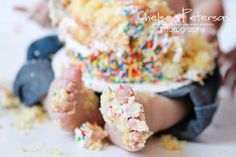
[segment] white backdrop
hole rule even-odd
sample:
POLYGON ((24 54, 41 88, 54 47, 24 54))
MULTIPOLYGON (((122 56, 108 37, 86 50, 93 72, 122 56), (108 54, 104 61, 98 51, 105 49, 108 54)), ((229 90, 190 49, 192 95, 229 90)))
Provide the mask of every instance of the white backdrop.
MULTIPOLYGON (((41 152, 24 153, 19 149, 22 147, 37 146, 44 143, 47 147, 55 147, 62 150, 66 156, 86 157, 101 156, 125 157, 127 156, 142 157, 146 156, 151 157, 159 157, 157 156, 166 157, 201 157, 206 156, 211 157, 215 157, 219 156, 224 157, 234 157, 236 153, 236 105, 232 98, 227 97, 222 100, 221 105, 212 124, 198 139, 196 143, 187 143, 183 146, 183 150, 178 152, 169 152, 159 147, 159 144, 155 138, 151 140, 143 151, 136 153, 128 153, 118 148, 111 146, 100 152, 93 152, 79 148, 76 146, 71 137, 57 128, 49 122, 45 125, 39 126, 37 130, 30 131, 27 136, 11 127, 11 124, 14 120, 14 116, 10 115, 6 117, 0 117, 0 123, 4 127, 0 129, 0 156, 13 157, 25 157, 27 156, 32 157, 43 156, 41 152)), ((24 63, 26 50, 29 43, 38 38, 52 33, 52 31, 43 29, 34 23, 28 20, 28 18, 22 14, 14 12, 12 8, 14 5, 21 4, 30 5, 36 1, 32 0, 1 0, 0 11, 0 79, 12 81, 17 71, 21 66, 24 63)), ((227 50, 236 45, 236 17, 234 17, 236 14, 236 1, 230 0, 225 0, 226 10, 228 20, 224 25, 220 33, 220 41, 224 50, 227 50)))

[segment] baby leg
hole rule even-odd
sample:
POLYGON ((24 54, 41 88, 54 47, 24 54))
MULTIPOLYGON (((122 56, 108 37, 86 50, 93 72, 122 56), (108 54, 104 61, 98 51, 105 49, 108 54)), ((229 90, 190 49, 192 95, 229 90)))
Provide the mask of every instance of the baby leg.
POLYGON ((120 86, 115 92, 109 89, 104 91, 101 97, 101 111, 103 115, 104 119, 106 123, 105 128, 109 132, 110 140, 115 144, 129 151, 137 151, 141 149, 145 146, 146 141, 152 134, 157 132, 168 128, 172 126, 184 118, 187 114, 187 108, 184 103, 177 101, 171 100, 156 94, 142 93, 134 93, 130 87, 124 86, 120 86))
POLYGON ((56 79, 52 83, 48 95, 47 99, 45 102, 45 106, 51 118, 57 122, 63 129, 70 131, 74 131, 75 128, 80 127, 80 125, 87 121, 92 123, 96 123, 102 125, 103 123, 102 117, 99 110, 98 106, 99 104, 99 100, 93 91, 84 87, 81 78, 81 72, 77 67, 69 69, 62 74, 64 75, 56 79))

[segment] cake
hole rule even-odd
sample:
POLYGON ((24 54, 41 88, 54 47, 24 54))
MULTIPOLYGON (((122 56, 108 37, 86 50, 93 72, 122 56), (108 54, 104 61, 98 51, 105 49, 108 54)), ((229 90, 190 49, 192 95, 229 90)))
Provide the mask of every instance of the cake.
POLYGON ((80 128, 76 128, 75 131, 75 141, 82 147, 93 150, 101 150, 104 145, 104 140, 108 135, 108 133, 102 129, 103 128, 95 124, 92 124, 88 122, 87 122, 83 124, 82 124, 80 128))
POLYGON ((147 90, 150 92, 161 92, 182 87, 193 82, 198 82, 203 83, 204 78, 208 75, 212 73, 215 67, 215 58, 217 54, 212 45, 208 43, 205 37, 201 33, 175 32, 167 31, 174 27, 180 29, 186 26, 186 17, 181 14, 176 14, 168 7, 167 3, 161 0, 132 0, 128 1, 122 0, 62 0, 60 5, 53 0, 51 0, 50 11, 51 9, 51 17, 57 25, 60 39, 65 42, 67 56, 70 58, 71 64, 80 66, 83 73, 83 79, 85 86, 96 91, 101 92, 106 86, 116 87, 120 84, 127 84, 137 91, 147 90), (169 17, 153 21, 143 17, 144 16, 152 16, 157 15, 161 17, 169 17), (144 12, 142 18, 137 16, 144 12))

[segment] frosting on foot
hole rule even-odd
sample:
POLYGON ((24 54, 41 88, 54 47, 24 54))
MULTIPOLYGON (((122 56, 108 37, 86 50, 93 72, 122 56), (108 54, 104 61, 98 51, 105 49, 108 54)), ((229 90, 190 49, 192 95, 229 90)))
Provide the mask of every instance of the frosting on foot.
POLYGON ((81 80, 81 73, 79 69, 75 68, 74 69, 70 69, 65 72, 64 75, 54 80, 51 85, 46 103, 46 107, 49 113, 50 117, 54 120, 64 129, 70 131, 74 131, 75 128, 80 127, 83 123, 87 121, 93 123, 103 124, 103 122, 98 106, 99 101, 97 97, 94 92, 89 89, 85 88, 81 80))
POLYGON ((111 127, 116 129, 121 133, 122 137, 122 143, 126 149, 133 151, 136 151, 142 149, 145 145, 147 139, 152 133, 147 125, 145 118, 143 105, 136 102, 135 99, 134 93, 131 87, 127 86, 124 86, 120 85, 118 89, 119 90, 114 91, 109 88, 106 89, 103 93, 101 97, 101 107, 100 109, 104 119, 107 124, 111 127))

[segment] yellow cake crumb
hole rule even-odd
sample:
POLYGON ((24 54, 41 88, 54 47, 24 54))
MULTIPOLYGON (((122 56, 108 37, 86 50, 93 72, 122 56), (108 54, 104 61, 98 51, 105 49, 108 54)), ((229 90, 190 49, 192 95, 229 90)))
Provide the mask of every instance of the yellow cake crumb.
POLYGON ((13 93, 10 89, 6 84, 5 82, 0 82, 0 109, 4 108, 9 109, 13 109, 19 107, 21 103, 20 104, 20 100, 16 97, 15 97, 13 93))
POLYGON ((61 156, 65 155, 63 151, 61 151, 61 149, 55 147, 51 147, 47 146, 47 145, 44 141, 43 143, 37 144, 38 145, 27 147, 29 146, 20 147, 20 150, 25 153, 38 152, 46 155, 55 156, 61 156))
POLYGON ((53 147, 52 148, 48 148, 45 150, 45 154, 49 155, 58 156, 63 156, 64 154, 60 149, 53 147))
POLYGON ((20 150, 25 153, 35 152, 39 152, 43 150, 46 144, 44 141, 43 143, 41 143, 37 145, 29 147, 23 146, 24 147, 20 147, 20 150))
POLYGON ((160 140, 163 145, 163 147, 167 150, 171 150, 169 151, 176 150, 180 150, 181 148, 181 142, 176 138, 171 135, 162 135, 160 138, 160 140))
POLYGON ((41 123, 47 120, 48 119, 48 115, 46 111, 40 106, 34 106, 30 108, 24 108, 20 111, 19 116, 15 119, 17 119, 14 125, 16 128, 25 130, 34 128, 37 123, 41 123))

